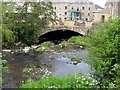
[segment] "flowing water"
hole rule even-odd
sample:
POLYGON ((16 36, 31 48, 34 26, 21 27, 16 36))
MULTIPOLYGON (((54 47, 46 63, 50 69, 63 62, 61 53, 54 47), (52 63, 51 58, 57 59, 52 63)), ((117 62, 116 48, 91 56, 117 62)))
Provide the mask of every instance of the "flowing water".
POLYGON ((9 73, 7 74, 3 74, 3 78, 5 81, 4 85, 3 83, 3 88, 12 88, 19 87, 20 83, 25 79, 22 75, 22 70, 27 66, 33 67, 34 66, 42 68, 48 68, 48 70, 52 72, 52 75, 59 77, 63 77, 69 74, 76 75, 79 73, 81 73, 85 75, 93 71, 91 70, 89 65, 86 62, 86 61, 88 57, 88 51, 84 49, 80 49, 80 48, 75 46, 66 48, 63 49, 58 46, 53 46, 50 51, 47 51, 42 54, 36 54, 35 52, 31 51, 31 52, 27 54, 23 53, 13 53, 15 54, 7 53, 3 52, 3 58, 7 60, 8 62, 9 73), (75 62, 70 60, 72 59, 70 58, 75 57, 76 57, 80 59, 82 61, 78 63, 73 63, 75 62))

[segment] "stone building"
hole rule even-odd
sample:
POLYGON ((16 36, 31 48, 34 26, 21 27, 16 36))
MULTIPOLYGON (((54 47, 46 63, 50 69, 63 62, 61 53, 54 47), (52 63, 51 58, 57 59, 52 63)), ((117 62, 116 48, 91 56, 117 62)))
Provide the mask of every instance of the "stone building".
POLYGON ((53 3, 53 7, 55 12, 56 12, 57 18, 58 20, 67 21, 65 20, 69 20, 76 21, 74 20, 87 21, 92 21, 93 19, 93 12, 95 9, 95 5, 91 2, 90 2, 87 0, 48 0, 53 3))
POLYGON ((106 4, 105 5, 105 13, 111 14, 109 15, 111 16, 119 16, 120 18, 120 0, 107 0, 106 4))
POLYGON ((106 21, 111 17, 120 17, 120 0, 107 0, 107 3, 106 1, 104 9, 95 9, 97 10, 93 12, 94 18, 94 22, 97 23, 101 21, 103 22, 106 21))
POLYGON ((97 8, 95 9, 97 10, 93 11, 93 15, 94 17, 93 22, 96 23, 107 21, 110 16, 110 14, 105 12, 104 8, 97 8))

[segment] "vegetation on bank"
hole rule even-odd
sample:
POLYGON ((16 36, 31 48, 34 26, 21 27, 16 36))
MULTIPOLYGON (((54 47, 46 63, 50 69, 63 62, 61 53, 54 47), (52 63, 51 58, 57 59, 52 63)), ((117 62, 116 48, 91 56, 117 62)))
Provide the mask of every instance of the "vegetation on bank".
POLYGON ((62 48, 68 47, 69 46, 69 42, 64 40, 65 41, 63 41, 59 44, 61 47, 62 48))
POLYGON ((4 25, 2 32, 2 46, 3 44, 5 48, 10 48, 14 45, 15 41, 15 37, 14 33, 10 30, 4 25))
POLYGON ((2 73, 7 73, 8 72, 7 61, 2 59, 1 57, 0 60, 0 84, 4 83, 4 80, 2 78, 2 73))
POLYGON ((84 47, 88 47, 88 43, 89 39, 88 37, 74 36, 73 36, 67 41, 71 43, 72 43, 83 46, 84 47))
POLYGON ((110 19, 109 21, 98 25, 96 29, 95 27, 95 32, 97 29, 97 32, 93 35, 91 36, 89 40, 90 40, 90 51, 89 49, 90 57, 90 62, 91 66, 95 69, 94 75, 95 77, 99 82, 99 84, 97 84, 101 87, 110 88, 120 88, 120 44, 119 40, 120 36, 120 21, 117 17, 116 19, 110 19))
POLYGON ((80 74, 81 75, 76 76, 68 75, 67 77, 63 77, 59 78, 61 77, 57 78, 59 77, 50 76, 44 77, 41 79, 36 81, 31 79, 30 79, 24 84, 22 84, 21 88, 96 88, 96 82, 97 84, 96 80, 92 79, 94 78, 84 76, 80 74))
POLYGON ((45 76, 51 75, 51 72, 46 69, 43 69, 39 67, 34 66, 30 67, 26 66, 23 70, 22 72, 22 76, 26 78, 28 80, 29 79, 38 80, 42 77, 47 77, 45 76))
POLYGON ((41 46, 36 49, 35 48, 35 52, 36 52, 40 54, 44 53, 45 51, 45 50, 49 49, 49 48, 52 44, 52 42, 48 41, 43 43, 42 42, 41 46))

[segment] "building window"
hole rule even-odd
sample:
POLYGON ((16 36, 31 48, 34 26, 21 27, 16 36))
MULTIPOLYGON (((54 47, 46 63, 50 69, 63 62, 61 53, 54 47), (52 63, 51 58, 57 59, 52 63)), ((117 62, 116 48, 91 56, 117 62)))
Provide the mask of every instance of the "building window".
POLYGON ((88 13, 88 16, 90 16, 90 13, 88 13))
POLYGON ((86 18, 86 21, 88 21, 88 18, 86 18))
POLYGON ((65 9, 67 9, 67 6, 65 6, 65 9))
POLYGON ((55 8, 56 10, 56 7, 55 8))
POLYGON ((77 11, 79 11, 79 8, 77 8, 77 11))
POLYGON ((103 14, 101 17, 102 22, 104 23, 105 17, 103 14))
POLYGON ((67 15, 67 12, 65 12, 65 15, 67 15))
POLYGON ((64 19, 66 20, 68 18, 65 17, 64 19))
POLYGON ((89 9, 90 11, 90 6, 89 9))
POLYGON ((82 10, 86 9, 84 8, 86 7, 82 7, 82 10))
POLYGON ((72 11, 74 9, 72 6, 72 11))

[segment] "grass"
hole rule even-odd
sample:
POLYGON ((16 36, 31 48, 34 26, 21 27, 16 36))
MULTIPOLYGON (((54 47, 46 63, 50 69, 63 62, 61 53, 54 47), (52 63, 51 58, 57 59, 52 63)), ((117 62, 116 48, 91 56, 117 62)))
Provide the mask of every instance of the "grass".
POLYGON ((21 85, 21 88, 95 88, 96 86, 96 81, 90 77, 88 77, 81 75, 75 76, 69 75, 66 77, 61 77, 63 78, 51 76, 45 77, 41 79, 36 81, 31 79, 29 79, 26 83, 21 85))
POLYGON ((76 36, 71 37, 68 41, 69 42, 80 45, 84 46, 88 46, 89 39, 86 37, 76 36))
POLYGON ((49 41, 42 43, 41 46, 46 47, 47 47, 47 48, 51 46, 52 43, 49 41))
MULTIPOLYGON (((84 47, 88 47, 89 45, 89 38, 85 37, 78 36, 74 36, 72 37, 67 41, 62 41, 60 44, 61 47, 64 48, 69 46, 70 44, 71 43, 83 46, 84 47)), ((45 50, 49 49, 49 47, 53 44, 49 41, 43 43, 40 45, 42 46, 34 50, 38 53, 41 54, 45 52, 45 50)))
POLYGON ((69 42, 67 41, 62 41, 60 44, 62 48, 67 47, 69 44, 69 42))
POLYGON ((42 43, 40 48, 39 46, 36 50, 35 48, 35 52, 36 52, 40 54, 44 53, 45 51, 46 50, 53 44, 49 41, 42 43))
POLYGON ((35 48, 35 52, 40 53, 38 54, 42 54, 44 51, 45 53, 46 47, 40 47, 36 49, 35 48))

